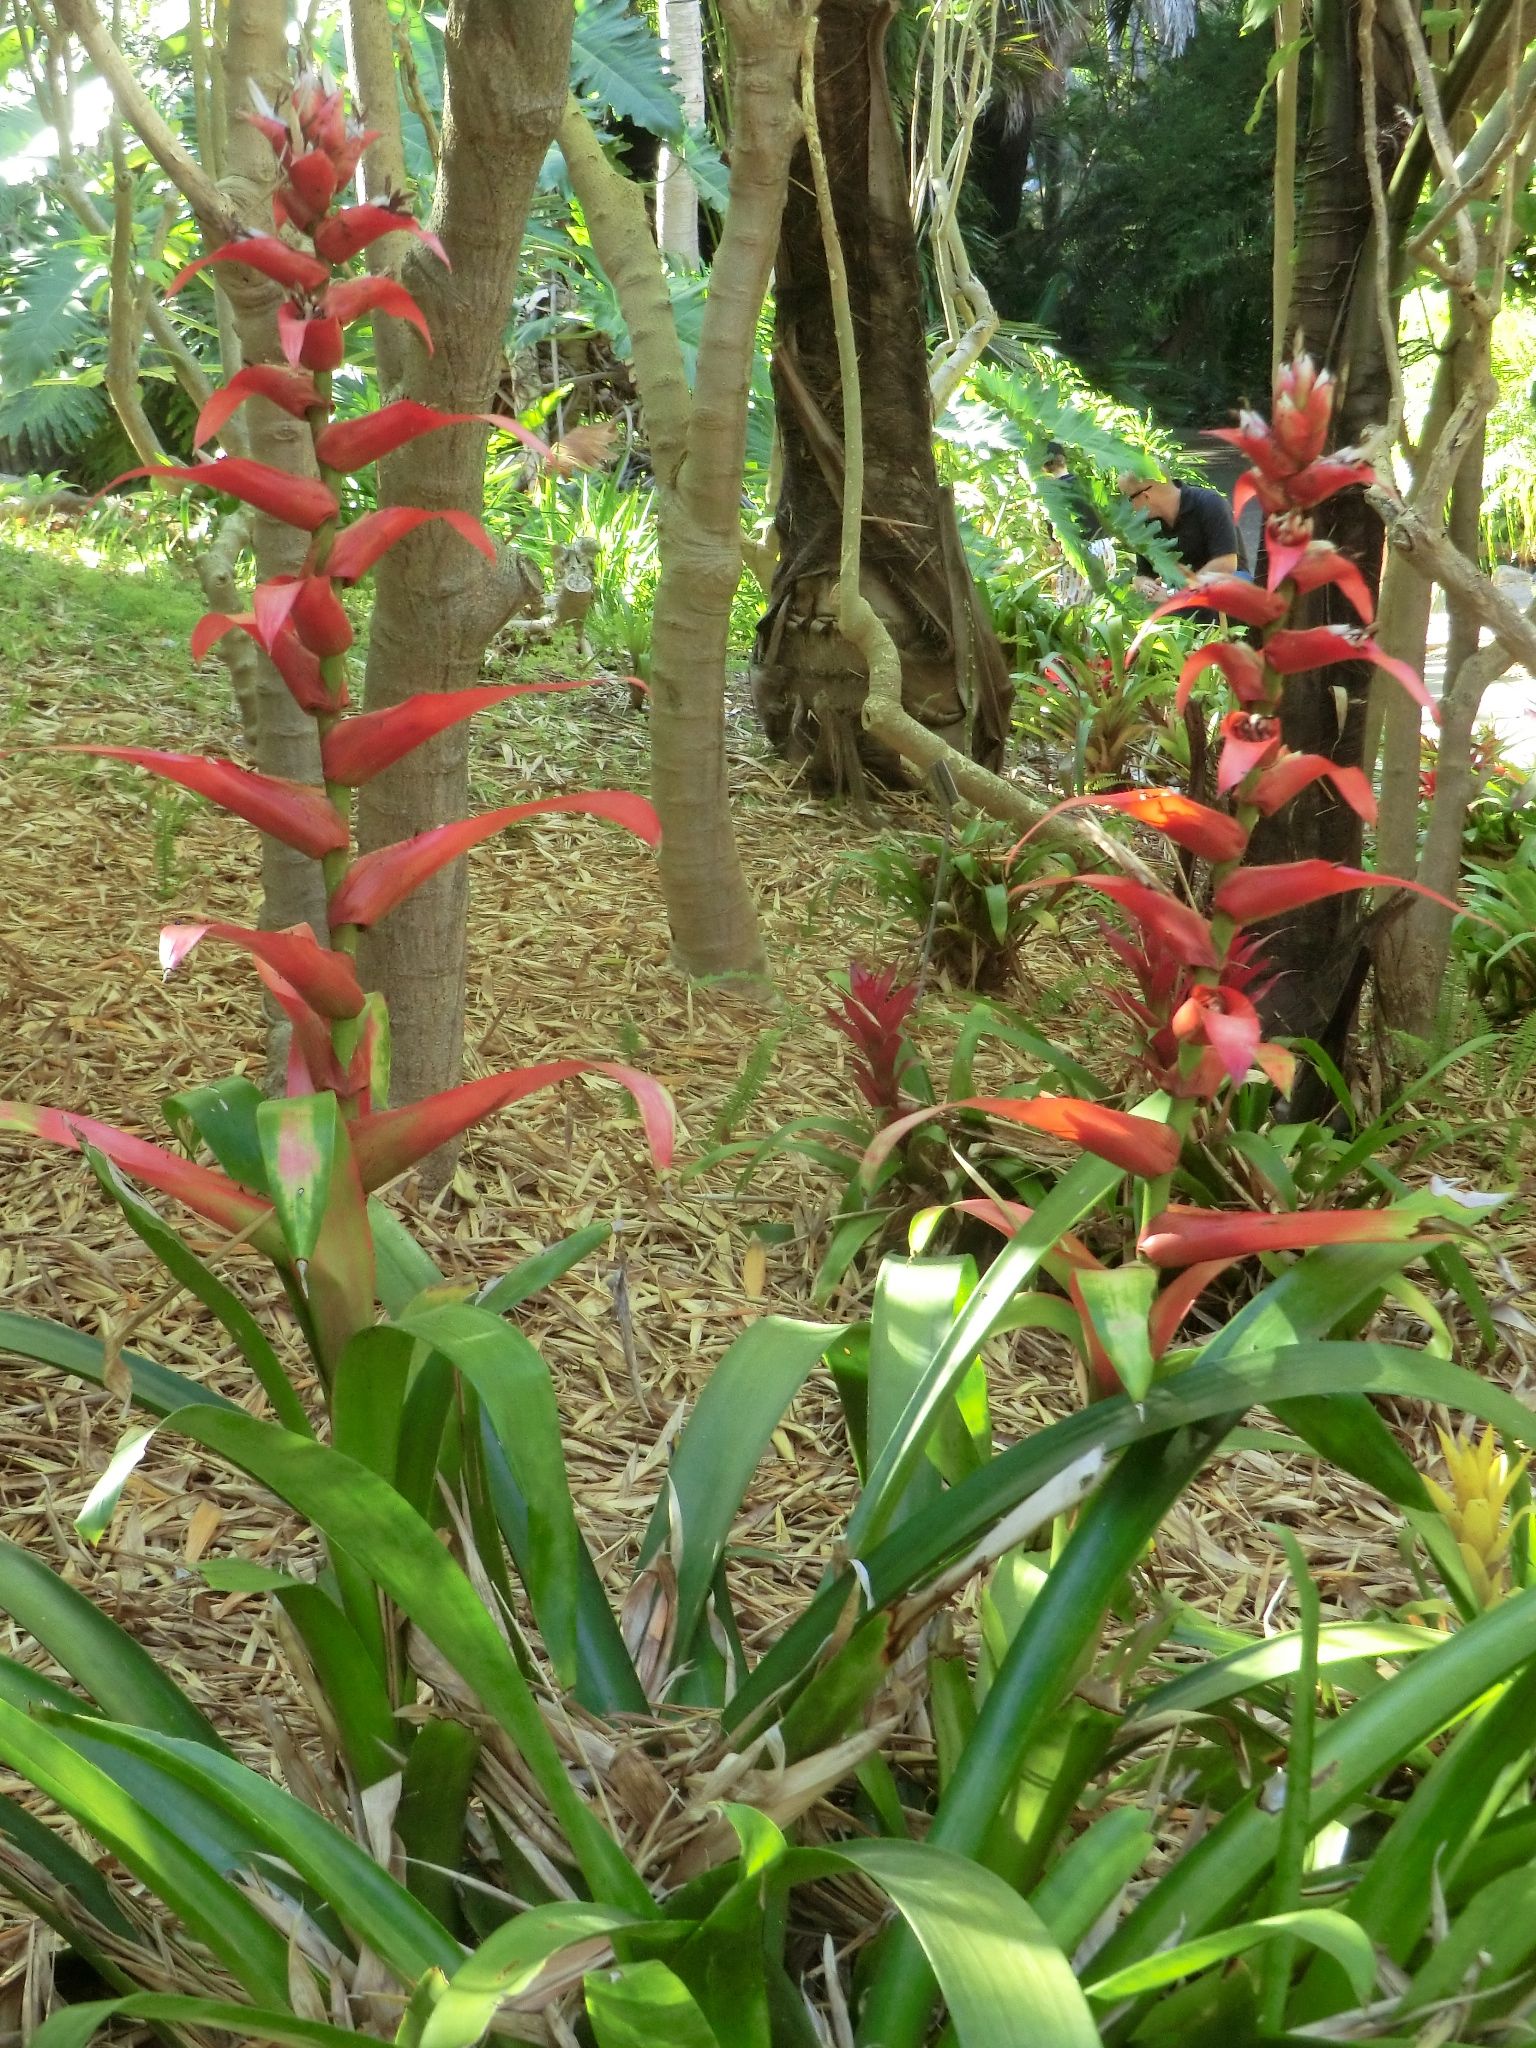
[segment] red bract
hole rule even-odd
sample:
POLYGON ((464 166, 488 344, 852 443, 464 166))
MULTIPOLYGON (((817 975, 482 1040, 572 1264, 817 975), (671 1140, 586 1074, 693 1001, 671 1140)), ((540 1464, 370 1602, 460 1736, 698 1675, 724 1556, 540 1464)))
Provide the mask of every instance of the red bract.
POLYGON ((322 742, 322 764, 326 782, 360 786, 435 735, 488 706, 522 694, 555 692, 590 687, 585 678, 418 694, 388 709, 352 718, 334 726, 322 742))
POLYGON ((1247 997, 1231 987, 1195 986, 1171 1019, 1172 1032, 1181 1043, 1204 1041, 1216 1054, 1230 1079, 1240 1086, 1253 1066, 1263 1035, 1257 1011, 1247 997))
POLYGON ((901 1078, 915 1058, 903 1035, 903 1028, 919 994, 918 983, 897 984, 895 967, 875 972, 853 961, 849 970, 849 992, 841 998, 841 1008, 830 1008, 823 1014, 863 1057, 854 1064, 854 1081, 865 1100, 875 1109, 893 1113, 899 1102, 901 1078))
POLYGON ((1266 643, 1265 657, 1278 674, 1289 675, 1350 661, 1365 661, 1393 676, 1416 702, 1432 713, 1438 723, 1438 710, 1420 675, 1407 663, 1388 655, 1361 629, 1340 625, 1324 625, 1302 629, 1288 629, 1275 632, 1266 643))
POLYGON ((1311 464, 1322 455, 1330 422, 1334 392, 1333 381, 1327 370, 1319 372, 1311 358, 1305 355, 1281 366, 1276 378, 1272 414, 1272 431, 1276 443, 1291 462, 1299 467, 1311 464))
POLYGON ((1240 924, 1263 920, 1332 896, 1372 888, 1406 888, 1455 912, 1460 906, 1414 880, 1368 872, 1319 859, 1242 869, 1227 878, 1216 891, 1213 908, 1240 924))
POLYGON ((308 315, 301 307, 285 301, 278 305, 276 321, 280 345, 286 360, 292 365, 319 373, 329 373, 339 368, 345 359, 345 338, 341 320, 333 316, 308 315))
POLYGON ((1226 1259, 1213 1259, 1189 1267, 1166 1285, 1156 1298, 1149 1316, 1149 1333, 1153 1357, 1160 1360, 1175 1338, 1179 1329, 1200 1295, 1232 1262, 1226 1259))
POLYGON ((299 579, 291 611, 292 626, 301 643, 322 660, 344 654, 351 646, 354 638, 351 623, 329 576, 320 575, 299 579))
POLYGON ((216 938, 265 962, 288 982, 317 1014, 334 1020, 357 1016, 365 1001, 350 958, 318 943, 310 926, 304 923, 279 931, 257 931, 219 922, 167 926, 161 931, 159 953, 162 970, 168 976, 206 936, 216 938))
MULTIPOLYGON (((341 209, 319 223, 312 236, 317 254, 333 265, 343 264, 389 233, 404 232, 415 235, 447 267, 452 268, 440 239, 405 210, 406 200, 397 195, 386 205, 363 204, 341 209)), ((289 175, 292 180, 299 167, 295 165, 289 175)))
POLYGON ((659 843, 660 826, 653 807, 642 798, 623 792, 593 792, 544 798, 441 826, 356 859, 329 905, 331 925, 371 926, 427 879, 481 841, 530 816, 570 811, 601 817, 623 826, 653 846, 659 843))
POLYGON ((295 418, 303 418, 312 410, 323 409, 328 405, 307 373, 274 365, 252 365, 240 370, 212 395, 199 414, 193 437, 194 446, 200 446, 216 433, 239 408, 252 397, 264 398, 295 418))
POLYGON ((973 1110, 995 1116, 1080 1147, 1141 1178, 1156 1178, 1174 1171, 1181 1147, 1178 1135, 1168 1125, 1072 1097, 1042 1095, 1029 1099, 977 1097, 922 1108, 894 1120, 879 1133, 864 1155, 862 1171, 867 1180, 911 1129, 953 1110, 973 1110))
MULTIPOLYGON (((312 150, 289 161, 287 178, 273 198, 274 219, 277 225, 290 224, 302 232, 309 232, 317 223, 321 223, 337 189, 336 169, 330 157, 324 151, 312 150)), ((328 263, 336 260, 320 247, 317 239, 316 250, 328 263)))
POLYGON ((126 482, 138 478, 193 483, 236 498, 286 524, 311 532, 338 516, 339 506, 333 494, 318 478, 298 476, 247 458, 223 457, 198 465, 145 465, 120 474, 95 495, 99 497, 126 482))
MULTIPOLYGON (((1297 558, 1291 559, 1284 576, 1300 595, 1328 585, 1337 587, 1367 625, 1371 622, 1375 610, 1372 596, 1358 567, 1329 543, 1312 540, 1297 558)), ((1272 587, 1277 580, 1272 559, 1271 570, 1272 587)))
POLYGON ((1194 650, 1182 664, 1176 692, 1176 709, 1182 714, 1188 703, 1195 681, 1210 667, 1218 668, 1240 703, 1249 704, 1263 701, 1270 687, 1265 675, 1262 657, 1256 649, 1243 643, 1216 641, 1194 650))
POLYGON ((543 458, 549 455, 548 445, 511 417, 487 413, 447 413, 411 400, 401 400, 358 418, 333 423, 316 438, 315 451, 318 462, 326 469, 352 473, 422 436, 454 425, 479 422, 510 433, 543 458))
POLYGON ((1249 626, 1262 627, 1272 624, 1284 615, 1287 608, 1286 600, 1248 580, 1220 573, 1196 575, 1190 583, 1155 607, 1147 623, 1178 611, 1194 609, 1214 609, 1249 626))
POLYGON ((1375 823, 1377 808, 1368 778, 1359 768, 1338 765, 1320 754, 1283 754, 1261 775, 1249 798, 1264 815, 1271 815, 1285 805, 1303 788, 1320 779, 1331 780, 1344 802, 1368 823, 1375 823))
POLYGON ((420 525, 434 521, 446 523, 488 559, 495 560, 495 547, 478 519, 465 512, 453 510, 431 511, 413 507, 389 506, 365 515, 337 534, 326 561, 326 573, 342 583, 352 583, 368 572, 380 557, 420 525))
POLYGON ((1053 808, 1048 817, 1075 807, 1110 808, 1161 834, 1173 843, 1202 858, 1219 863, 1240 858, 1247 842, 1247 834, 1235 818, 1167 788, 1151 788, 1075 797, 1053 808))
POLYGON ((1260 414, 1245 409, 1240 411, 1238 427, 1207 430, 1209 437, 1220 439, 1237 448, 1265 478, 1283 479, 1291 475, 1298 465, 1272 433, 1270 425, 1260 414))
POLYGON ((142 749, 71 744, 54 750, 123 761, 191 790, 311 858, 320 859, 330 853, 345 850, 349 842, 346 823, 321 791, 305 784, 255 773, 224 759, 142 749))
POLYGON ((346 704, 345 692, 334 698, 326 687, 316 656, 301 644, 290 629, 268 641, 254 613, 234 615, 210 612, 200 619, 190 641, 194 659, 201 661, 213 645, 230 631, 241 631, 261 645, 300 708, 311 713, 332 713, 346 704))
POLYGON ((1369 484, 1375 480, 1375 473, 1370 463, 1360 460, 1354 450, 1340 450, 1333 457, 1316 461, 1290 479, 1286 487, 1290 503, 1299 510, 1309 510, 1350 486, 1369 484))
POLYGON ((339 320, 344 328, 365 313, 381 312, 409 323, 417 330, 429 355, 434 349, 425 317, 411 294, 394 280, 381 276, 366 275, 330 285, 319 304, 320 316, 339 320))
POLYGON ((316 291, 327 284, 331 275, 329 266, 276 237, 252 233, 225 244, 188 264, 167 287, 166 296, 175 296, 195 274, 211 266, 226 263, 237 263, 293 291, 316 291))
POLYGON ((1218 766, 1217 792, 1224 795, 1236 788, 1254 769, 1265 765, 1278 756, 1282 742, 1281 721, 1275 716, 1236 711, 1224 715, 1219 728, 1222 750, 1218 766))
POLYGON ((208 1220, 233 1233, 246 1235, 271 1257, 282 1258, 282 1245, 269 1204, 215 1171, 168 1152, 154 1144, 88 1117, 16 1101, 0 1101, 0 1129, 52 1142, 75 1152, 89 1144, 138 1180, 169 1195, 208 1220))
POLYGON ((253 956, 257 974, 291 1025, 284 1091, 291 1096, 313 1094, 329 1090, 341 1097, 348 1092, 348 1081, 334 1053, 329 1025, 276 969, 259 956, 253 956))
POLYGON ((1208 924, 1188 905, 1161 890, 1126 877, 1090 875, 1051 878, 1017 885, 1014 894, 1037 888, 1080 885, 1110 897, 1145 930, 1154 934, 1170 956, 1189 966, 1213 967, 1218 964, 1208 924))
POLYGON ((674 1137, 672 1104, 665 1090, 652 1078, 617 1063, 575 1059, 536 1065, 475 1081, 401 1108, 358 1118, 351 1126, 352 1147, 365 1188, 372 1192, 487 1116, 517 1100, 578 1074, 600 1073, 618 1081, 632 1094, 640 1113, 654 1161, 660 1169, 670 1164, 674 1137))
POLYGON ((1417 1219, 1399 1210, 1308 1211, 1280 1214, 1239 1214, 1173 1205, 1153 1219, 1139 1240, 1139 1250, 1159 1267, 1180 1267, 1209 1262, 1227 1262, 1258 1253, 1297 1250, 1320 1245, 1401 1241, 1413 1235, 1417 1219))

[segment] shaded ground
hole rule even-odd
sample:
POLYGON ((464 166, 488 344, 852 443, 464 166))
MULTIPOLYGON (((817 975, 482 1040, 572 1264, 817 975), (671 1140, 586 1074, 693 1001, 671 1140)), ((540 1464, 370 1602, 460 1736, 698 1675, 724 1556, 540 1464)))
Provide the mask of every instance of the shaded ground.
MULTIPOLYGON (((667 969, 665 925, 644 849, 595 823, 525 830, 473 853, 470 1072, 579 1052, 628 1060, 656 1072, 676 1095, 686 1163, 725 1130, 766 1132, 789 1117, 852 1107, 843 1043, 821 1020, 829 976, 850 958, 902 958, 916 936, 889 923, 851 859, 885 830, 926 825, 915 805, 867 822, 788 792, 740 707, 729 749, 743 845, 782 992, 776 1009, 727 988, 689 988, 667 969), (785 1029, 757 1097, 743 1102, 737 1082, 765 1033, 785 1029)), ((451 1190, 425 1204, 406 1186, 394 1198, 446 1271, 481 1281, 594 1217, 621 1224, 616 1243, 529 1306, 523 1323, 555 1369, 586 1532, 616 1599, 660 1482, 664 1443, 730 1337, 769 1309, 804 1315, 830 1188, 809 1166, 780 1160, 739 1199, 726 1175, 655 1177, 624 1097, 582 1084, 524 1104, 472 1136, 451 1190), (749 1259, 752 1220, 793 1221, 798 1240, 749 1259)), ((255 849, 246 830, 112 765, 10 759, 0 769, 0 1094, 65 1105, 153 1131, 159 1097, 182 1085, 255 1064, 262 1034, 252 984, 240 962, 198 953, 168 989, 154 967, 158 926, 197 914, 254 922, 255 849)), ((269 1747, 274 1723, 302 1737, 310 1721, 263 1599, 209 1593, 195 1566, 218 1555, 290 1565, 308 1541, 260 1490, 163 1440, 152 1449, 100 1549, 83 1546, 70 1525, 126 1425, 118 1405, 59 1376, 0 1362, 9 1455, 0 1470, 0 1532, 39 1550, 128 1626, 248 1750, 269 1747)), ((189 589, 146 583, 142 606, 92 609, 90 580, 49 572, 33 590, 24 560, 0 549, 12 603, 0 697, 11 746, 72 738, 191 747, 229 745, 219 670, 189 681, 184 633, 200 607, 189 589)), ((1151 1569, 1161 1584, 1241 1627, 1275 1626, 1283 1565, 1266 1522, 1298 1529, 1331 1612, 1354 1615, 1409 1593, 1391 1511, 1309 1459, 1237 1453, 1166 1524, 1151 1569)), ((7 1200, 0 1242, 0 1305, 127 1338, 135 1348, 258 1405, 232 1351, 182 1299, 164 1300, 157 1270, 75 1159, 0 1139, 7 1200)), ((824 1565, 855 1486, 827 1382, 808 1388, 759 1475, 734 1565, 750 1647, 772 1634, 824 1565)), ((475 774, 481 804, 564 787, 643 783, 644 729, 616 682, 586 693, 503 708, 481 723, 475 774)), ((1113 1038, 1091 918, 1066 937, 1039 935, 1026 953, 1032 1015, 1102 1066, 1113 1038)), ((1497 1126, 1432 1163, 1481 1181, 1529 1171, 1530 1078, 1504 1101, 1499 1062, 1486 1056, 1455 1072, 1469 1127, 1495 1102, 1497 1126)), ((992 1347, 998 1435, 1006 1443, 1078 1402, 1065 1344, 1031 1333, 992 1347)), ((0 1615, 0 1650, 37 1662, 37 1649, 0 1615)), ((229 1263, 253 1299, 263 1290, 259 1263, 242 1254, 229 1263)), ((1510 1354, 1492 1368, 1519 1388, 1527 1369, 1510 1354)), ((1413 1417, 1410 1434, 1428 1459, 1428 1418, 1413 1417)))

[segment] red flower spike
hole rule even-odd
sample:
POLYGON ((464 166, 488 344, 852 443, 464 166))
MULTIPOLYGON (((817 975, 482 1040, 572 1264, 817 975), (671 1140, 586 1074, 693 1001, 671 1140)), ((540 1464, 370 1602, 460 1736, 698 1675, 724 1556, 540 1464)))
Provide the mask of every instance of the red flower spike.
POLYGON ((1149 1180, 1172 1172, 1178 1161, 1181 1139, 1168 1125, 1072 1097, 1042 1095, 1030 1099, 975 1097, 923 1107, 886 1124, 866 1151, 860 1171, 867 1180, 909 1131, 952 1110, 974 1110, 1013 1122, 1094 1153, 1127 1172, 1149 1180))
POLYGON ((1227 714, 1222 720, 1219 729, 1223 749, 1218 766, 1217 793, 1225 796, 1240 784, 1255 769, 1266 765, 1278 757, 1282 742, 1281 722, 1278 717, 1238 711, 1227 714))
POLYGON ((1277 445, 1297 467, 1310 465, 1322 455, 1330 424, 1334 394, 1333 380, 1326 370, 1319 372, 1310 357, 1302 356, 1292 363, 1281 366, 1276 380, 1272 413, 1272 434, 1277 445))
POLYGON ((329 916, 332 928, 342 925, 370 927, 430 877, 484 839, 529 816, 569 811, 601 817, 619 824, 654 847, 660 840, 660 824, 650 803, 626 792, 593 792, 550 797, 508 807, 432 829, 360 857, 353 864, 330 901, 329 916))
POLYGON ((339 318, 329 316, 309 317, 285 300, 278 306, 276 320, 279 339, 284 356, 290 365, 319 373, 334 372, 345 361, 345 340, 342 323, 339 318))
POLYGON ((1253 1004, 1237 990, 1227 987, 1196 986, 1172 1017, 1171 1028, 1181 1043, 1202 1040, 1213 1049, 1234 1086, 1242 1084, 1254 1063, 1263 1030, 1253 1004))
POLYGON ((1152 934, 1172 958, 1188 966, 1213 967, 1218 964, 1208 924, 1187 904, 1159 889, 1123 876, 1075 875, 1017 885, 1014 894, 1037 888, 1061 886, 1084 886, 1112 898, 1143 930, 1152 934))
POLYGON ((319 303, 322 317, 338 320, 344 327, 367 313, 381 312, 409 323, 417 330, 429 355, 433 352, 432 338, 425 317, 414 299, 401 285, 387 277, 367 275, 332 284, 319 303))
POLYGON ((405 202, 398 198, 387 205, 362 204, 339 210, 320 223, 313 236, 316 253, 330 263, 339 265, 348 261, 386 235, 397 232, 413 233, 447 268, 452 267, 440 239, 403 208, 405 202))
POLYGON ((1235 818, 1167 788, 1145 788, 1130 791, 1076 796, 1053 807, 1040 822, 1070 809, 1084 807, 1111 809, 1161 834, 1174 844, 1206 860, 1219 863, 1239 859, 1247 844, 1248 835, 1235 818))
POLYGON ((1178 611, 1203 608, 1216 610, 1249 626, 1260 627, 1272 624, 1283 616, 1288 607, 1286 600, 1245 579, 1220 573, 1197 575, 1183 588, 1154 608, 1146 624, 1178 611))
POLYGON ((1288 476, 1296 466, 1273 436, 1269 423, 1258 413, 1244 409, 1239 412, 1237 428, 1206 429, 1207 437, 1219 439, 1238 449, 1264 476, 1278 479, 1288 476))
POLYGON ((1233 1262, 1227 1259, 1213 1259, 1190 1266, 1178 1274, 1156 1297, 1149 1318, 1149 1332, 1153 1357, 1160 1360, 1171 1345, 1185 1319, 1202 1293, 1233 1262))
POLYGON ((391 708, 354 717, 332 728, 322 743, 322 764, 326 782, 360 786, 445 729, 494 704, 522 694, 557 692, 590 686, 586 678, 416 694, 391 708))
POLYGON ((179 1201, 199 1215, 234 1234, 245 1234, 272 1258, 285 1259, 281 1238, 270 1205, 223 1175, 112 1126, 84 1116, 15 1101, 0 1101, 0 1131, 39 1138, 73 1151, 90 1144, 128 1174, 179 1201))
POLYGON ((275 236, 254 234, 231 241, 189 263, 171 282, 164 296, 175 296, 195 274, 213 265, 231 262, 248 268, 291 291, 317 291, 330 281, 330 267, 275 236))
POLYGON ((310 713, 330 713, 344 707, 346 700, 344 691, 339 699, 330 695, 320 671, 318 660, 289 630, 282 631, 269 645, 254 614, 233 615, 212 613, 204 615, 193 631, 191 647, 194 659, 201 661, 216 642, 231 631, 241 631, 261 645, 300 708, 310 713))
POLYGON ((192 483, 237 498, 281 522, 311 533, 338 515, 339 506, 332 492, 316 478, 298 476, 250 459, 226 456, 198 465, 145 465, 120 474, 94 495, 97 499, 128 481, 147 476, 150 480, 192 483))
POLYGON ((1367 776, 1358 768, 1341 766, 1321 755, 1283 753, 1272 766, 1265 770, 1251 794, 1251 800, 1264 815, 1271 815, 1293 799, 1301 789, 1320 779, 1331 780, 1342 800, 1368 824, 1374 823, 1377 815, 1376 803, 1367 776))
POLYGON ((1262 657, 1257 650, 1243 643, 1216 641, 1195 650, 1186 658, 1181 668, 1176 694, 1176 708, 1181 715, 1189 702, 1193 686, 1198 677, 1213 666, 1218 668, 1240 703, 1247 705, 1263 701, 1269 691, 1262 657))
POLYGON ((474 1081, 406 1106, 359 1118, 350 1127, 354 1154, 366 1189, 372 1192, 498 1109, 572 1076, 594 1072, 615 1079, 631 1093, 639 1109, 653 1158, 659 1170, 670 1165, 674 1136, 672 1103, 665 1090, 652 1078, 618 1063, 573 1059, 528 1067, 474 1081))
POLYGON ((1299 1250, 1321 1245, 1402 1241, 1413 1236, 1418 1218, 1396 1210, 1307 1211, 1277 1214, 1228 1212, 1172 1205, 1152 1220, 1140 1238, 1138 1249, 1155 1265, 1166 1268, 1232 1261, 1260 1253, 1299 1250))
POLYGON ((1394 677, 1415 701, 1429 711, 1438 723, 1439 711, 1420 675, 1407 663, 1386 654, 1363 630, 1341 625, 1324 625, 1310 628, 1281 630, 1270 636, 1264 651, 1267 662, 1278 674, 1291 675, 1344 662, 1366 661, 1394 677))
POLYGON ((50 750, 124 761, 186 788, 254 825, 257 829, 315 859, 348 848, 348 826, 321 791, 305 784, 259 774, 220 758, 141 749, 76 744, 50 750))
POLYGON ((480 422, 512 434, 545 460, 551 454, 547 444, 511 417, 487 413, 447 413, 411 400, 401 400, 358 418, 335 422, 321 433, 314 444, 317 460, 325 469, 349 473, 362 468, 423 435, 460 424, 480 422))
POLYGON ((495 546, 478 519, 465 512, 452 510, 432 511, 414 507, 394 506, 381 508, 357 520, 337 534, 326 561, 326 572, 340 583, 353 583, 370 570, 380 557, 421 524, 433 521, 445 522, 488 559, 495 561, 495 546))
POLYGON ((826 1019, 860 1054, 853 1067, 854 1082, 870 1107, 892 1116, 898 1111, 901 1079, 915 1058, 903 1035, 903 1028, 920 994, 916 982, 897 985, 895 967, 874 971, 851 961, 848 993, 841 998, 841 1007, 825 1010, 826 1019))
POLYGON ((1414 880, 1372 873, 1319 859, 1245 868, 1228 877, 1215 893, 1214 909, 1240 925, 1263 920, 1335 895, 1375 888, 1405 888, 1457 913, 1459 905, 1414 880))
POLYGON ((1299 510, 1309 510, 1347 488, 1375 482, 1375 472, 1371 464, 1358 459, 1354 451, 1340 450, 1332 457, 1315 461, 1289 480, 1285 487, 1289 504, 1299 510))
POLYGON ((322 660, 343 654, 352 646, 354 636, 351 622, 328 575, 305 577, 299 583, 291 614, 293 628, 302 644, 322 660))
POLYGON ((223 922, 166 926, 160 934, 159 955, 162 972, 168 977, 206 936, 216 938, 262 960, 278 973, 318 1015, 335 1020, 354 1018, 362 1010, 364 998, 350 958, 318 943, 310 926, 302 923, 282 930, 251 930, 223 922))
MULTIPOLYGON (((337 189, 336 166, 323 150, 311 150, 295 158, 288 164, 286 182, 279 195, 283 217, 302 232, 308 232, 318 222, 323 230, 325 216, 337 189)), ((314 237, 316 253, 326 264, 333 265, 340 260, 328 249, 322 247, 317 233, 314 237)))
POLYGON ((250 397, 262 397, 293 417, 301 420, 311 411, 327 405, 307 373, 271 365, 254 365, 241 369, 213 394, 200 413, 193 433, 193 446, 200 446, 217 433, 228 420, 250 397))
POLYGON ((1287 570, 1287 577, 1298 593, 1306 593, 1324 586, 1336 586, 1367 626, 1374 617, 1374 600, 1358 567, 1330 543, 1313 540, 1287 570))

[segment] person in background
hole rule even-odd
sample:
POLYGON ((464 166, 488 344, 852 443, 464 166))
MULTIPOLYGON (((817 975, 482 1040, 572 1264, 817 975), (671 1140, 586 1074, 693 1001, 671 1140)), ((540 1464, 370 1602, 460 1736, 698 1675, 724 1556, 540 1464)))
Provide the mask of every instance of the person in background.
MULTIPOLYGON (((1114 549, 1112 539, 1106 534, 1090 493, 1070 471, 1064 446, 1054 439, 1047 444, 1042 469, 1067 499, 1088 548, 1102 566, 1106 577, 1114 573, 1114 549)), ((1056 576, 1055 595, 1057 603, 1064 607, 1089 602, 1093 587, 1078 570, 1064 560, 1056 576)))
MULTIPOLYGON (((1203 572, 1243 573, 1239 536, 1228 501, 1222 493, 1205 486, 1177 482, 1159 477, 1128 473, 1120 477, 1118 487, 1131 506, 1155 520, 1170 537, 1188 579, 1203 572)), ((1138 557, 1138 569, 1144 577, 1152 577, 1151 564, 1138 557)))

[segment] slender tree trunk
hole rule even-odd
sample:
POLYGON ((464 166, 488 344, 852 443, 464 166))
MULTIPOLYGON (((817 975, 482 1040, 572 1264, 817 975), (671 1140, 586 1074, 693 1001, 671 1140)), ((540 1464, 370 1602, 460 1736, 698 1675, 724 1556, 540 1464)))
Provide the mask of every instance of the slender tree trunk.
MULTIPOLYGON (((691 128, 703 122, 706 110, 701 11, 699 0, 661 0, 659 14, 663 52, 672 70, 685 118, 691 128)), ((698 193, 678 151, 669 143, 662 144, 657 177, 657 233, 660 247, 669 258, 692 269, 700 264, 698 193)))
MULTIPOLYGON (((436 346, 429 357, 414 337, 390 336, 398 384, 389 391, 452 411, 487 411, 496 386, 527 208, 566 96, 572 14, 570 0, 451 0, 445 30, 446 73, 441 168, 430 222, 449 250, 451 273, 415 243, 404 252, 401 273, 426 315, 436 346)), ((411 536, 388 557, 377 579, 367 667, 366 706, 381 710, 416 692, 472 686, 490 637, 534 586, 517 557, 506 554, 491 568, 450 530, 435 524, 411 536)), ((365 976, 389 998, 394 1038, 394 1094, 413 1100, 456 1082, 462 1055, 468 878, 461 861, 417 891, 369 938, 362 955, 365 976)), ((468 738, 462 726, 416 752, 363 789, 358 816, 360 844, 366 851, 464 815, 468 806, 468 738)), ((393 455, 381 466, 381 502, 478 513, 482 506, 486 428, 444 429, 393 455)))
MULTIPOLYGON (((989 767, 1002 760, 1012 694, 1003 657, 980 605, 960 544, 953 507, 935 472, 920 268, 908 197, 906 168, 884 68, 884 46, 894 10, 887 0, 823 0, 817 34, 817 115, 847 267, 863 382, 866 451, 865 518, 861 586, 901 655, 902 703, 909 715, 989 767)), ((868 677, 866 660, 838 629, 838 581, 843 492, 842 406, 827 263, 803 144, 796 156, 777 256, 774 375, 785 464, 777 515, 780 559, 754 651, 753 691, 767 735, 823 789, 859 784, 865 767, 888 781, 901 779, 906 726, 882 725, 880 700, 867 733, 860 728, 868 677)))
POLYGON ((1297 46, 1301 32, 1302 0, 1280 0, 1275 16, 1278 70, 1275 81, 1276 140, 1273 180, 1274 218, 1272 261, 1272 372, 1277 370, 1284 357, 1287 339, 1285 325, 1291 302, 1295 248, 1295 215, 1299 104, 1302 52, 1297 46))

